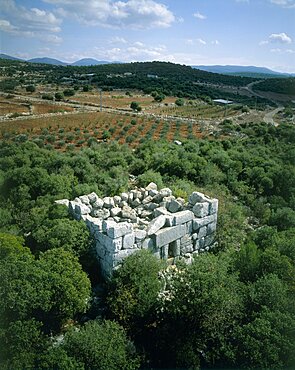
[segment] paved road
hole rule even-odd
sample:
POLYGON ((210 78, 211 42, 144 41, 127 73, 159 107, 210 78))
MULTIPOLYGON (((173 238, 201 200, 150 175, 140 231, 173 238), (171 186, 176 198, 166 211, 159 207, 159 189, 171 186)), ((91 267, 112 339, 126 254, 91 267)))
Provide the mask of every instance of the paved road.
MULTIPOLYGON (((265 123, 270 124, 275 126, 279 125, 273 119, 276 114, 284 109, 284 106, 282 105, 277 101, 267 98, 267 99, 274 103, 277 107, 264 115, 263 120, 265 123)), ((244 89, 247 90, 253 95, 257 97, 264 98, 266 98, 263 94, 258 93, 252 89, 253 86, 258 84, 265 80, 260 80, 251 83, 247 85, 244 89)))

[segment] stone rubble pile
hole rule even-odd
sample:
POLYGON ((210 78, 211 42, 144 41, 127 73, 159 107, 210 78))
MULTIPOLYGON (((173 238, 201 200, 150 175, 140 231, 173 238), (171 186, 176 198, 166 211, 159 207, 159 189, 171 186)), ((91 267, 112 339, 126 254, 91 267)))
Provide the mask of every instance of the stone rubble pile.
POLYGON ((170 259, 171 263, 183 257, 187 263, 191 262, 193 257, 204 251, 208 251, 214 242, 214 234, 217 222, 218 200, 210 198, 199 192, 193 192, 190 196, 187 204, 182 198, 175 198, 169 188, 157 189, 157 184, 151 183, 145 188, 137 188, 127 193, 122 193, 118 196, 101 198, 94 193, 78 197, 71 201, 64 199, 55 202, 67 205, 69 210, 76 219, 85 221, 95 239, 96 249, 103 276, 108 279, 114 269, 118 267, 126 257, 141 249, 148 249, 159 258, 170 259))

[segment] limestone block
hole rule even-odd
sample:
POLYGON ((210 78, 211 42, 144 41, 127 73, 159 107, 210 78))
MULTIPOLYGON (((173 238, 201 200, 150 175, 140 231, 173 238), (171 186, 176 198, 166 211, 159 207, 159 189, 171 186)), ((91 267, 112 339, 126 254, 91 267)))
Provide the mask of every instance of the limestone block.
POLYGON ((199 192, 193 192, 189 197, 189 203, 193 205, 197 204, 195 203, 200 203, 207 202, 209 199, 203 193, 199 192))
POLYGON ((149 191, 149 196, 154 197, 158 194, 158 191, 156 189, 152 189, 150 190, 149 191))
POLYGON ((89 199, 87 195, 81 195, 83 196, 79 196, 79 198, 83 204, 87 205, 91 204, 90 203, 89 199))
POLYGON ((207 233, 208 235, 214 233, 216 230, 216 223, 214 222, 212 223, 211 223, 207 225, 207 233))
POLYGON ((109 209, 114 207, 115 205, 114 201, 112 197, 104 197, 103 199, 104 203, 103 207, 109 209))
POLYGON ((190 235, 186 234, 184 236, 180 238, 180 242, 182 246, 187 245, 192 243, 192 237, 190 235))
POLYGON ((174 218, 174 216, 170 214, 166 214, 168 215, 164 215, 166 216, 166 220, 165 225, 166 227, 170 227, 173 226, 174 218))
POLYGON ((176 257, 180 255, 180 240, 176 240, 172 242, 169 245, 169 256, 174 257, 176 257))
POLYGON ((164 197, 171 196, 172 194, 172 190, 168 188, 164 188, 160 190, 159 193, 162 197, 164 197))
POLYGON ((97 198, 96 200, 92 205, 94 209, 99 209, 103 208, 104 203, 102 199, 101 198, 97 198))
POLYGON ((181 237, 185 235, 186 230, 185 225, 178 225, 176 226, 170 227, 162 229, 161 229, 154 234, 154 238, 156 246, 160 247, 164 245, 172 243, 171 242, 181 238, 181 237))
POLYGON ((122 215, 121 213, 122 218, 130 219, 132 220, 137 219, 136 212, 132 208, 128 206, 124 206, 122 210, 122 215))
POLYGON ((122 200, 120 196, 117 195, 113 197, 114 203, 114 204, 118 206, 120 204, 122 200))
POLYGON ((193 230, 193 221, 190 221, 186 223, 186 233, 188 234, 192 234, 193 230))
POLYGON ((152 251, 155 249, 155 244, 153 239, 149 238, 145 238, 142 243, 142 248, 144 249, 148 249, 152 251))
POLYGON ((115 207, 111 209, 110 212, 110 213, 112 217, 116 217, 120 215, 122 210, 121 209, 120 207, 115 207))
POLYGON ((135 235, 133 232, 129 234, 126 234, 123 238, 123 249, 130 249, 134 247, 135 241, 135 235))
POLYGON ((151 183, 150 182, 146 188, 144 189, 148 191, 151 190, 157 190, 157 184, 156 184, 152 182, 151 183))
POLYGON ((76 203, 75 201, 70 201, 69 204, 68 208, 69 206, 69 212, 71 213, 75 213, 75 209, 76 203))
POLYGON ((89 201, 91 204, 95 203, 98 198, 99 198, 97 194, 94 192, 91 193, 87 195, 87 196, 89 200, 89 201))
POLYGON ((98 236, 98 242, 104 246, 107 251, 111 252, 115 252, 119 251, 122 247, 122 237, 121 237, 114 239, 102 233, 99 233, 98 236))
POLYGON ((103 219, 108 219, 106 218, 110 217, 110 211, 107 209, 95 209, 97 210, 92 210, 91 214, 94 218, 95 217, 103 219))
POLYGON ((115 223, 115 225, 111 224, 110 223, 110 227, 108 227, 107 232, 108 236, 115 239, 121 237, 125 235, 133 232, 133 227, 131 223, 125 222, 121 222, 119 223, 115 223))
POLYGON ((209 212, 209 203, 196 203, 193 207, 192 211, 193 211, 196 217, 203 217, 208 216, 209 212))
POLYGON ((153 214, 152 211, 147 210, 143 210, 145 211, 142 211, 141 217, 144 218, 150 218, 152 215, 153 214))
POLYGON ((160 251, 156 251, 158 252, 153 253, 154 257, 158 258, 156 259, 161 259, 161 255, 160 251))
POLYGON ((205 226, 212 222, 216 222, 217 218, 217 217, 216 213, 215 215, 211 215, 203 218, 195 218, 193 221, 193 230, 196 231, 200 228, 200 227, 205 226))
POLYGON ((162 207, 158 207, 154 210, 153 215, 155 217, 157 217, 161 215, 165 215, 169 214, 168 210, 166 208, 162 207))
POLYGON ((173 224, 176 225, 182 224, 193 220, 194 216, 194 214, 189 210, 184 210, 186 211, 182 211, 178 212, 174 215, 173 224))
POLYGON ((159 192, 156 196, 155 194, 152 199, 153 201, 154 202, 158 204, 162 202, 163 197, 159 192))
POLYGON ((121 200, 127 202, 129 197, 128 198, 128 193, 122 192, 124 193, 121 193, 120 197, 121 195, 121 200))
POLYGON ((135 198, 133 202, 132 201, 132 206, 135 207, 137 207, 141 205, 141 202, 139 198, 135 198))
POLYGON ((115 221, 111 220, 107 219, 109 220, 103 220, 102 224, 103 232, 108 233, 108 230, 112 228, 112 229, 116 227, 117 223, 115 221))
POLYGON ((146 209, 152 211, 156 209, 157 207, 158 209, 158 204, 156 203, 151 202, 151 203, 146 204, 145 207, 146 209))
POLYGON ((70 207, 69 206, 70 201, 67 199, 60 199, 62 200, 57 200, 53 202, 60 205, 65 205, 66 207, 70 207))
POLYGON ((209 246, 214 242, 214 238, 215 238, 214 234, 212 234, 210 235, 205 237, 204 244, 205 247, 209 246))
POLYGON ((76 204, 75 207, 75 213, 76 213, 80 215, 86 215, 90 213, 91 212, 91 208, 89 207, 85 204, 81 203, 82 204, 76 204))
POLYGON ((151 200, 154 199, 150 196, 147 196, 147 197, 143 199, 142 204, 144 204, 144 205, 149 203, 153 201, 151 200))
POLYGON ((212 215, 217 213, 218 211, 218 199, 213 199, 209 201, 209 214, 212 215))
POLYGON ((168 260, 168 255, 169 245, 165 245, 161 247, 160 250, 160 254, 161 258, 166 260, 167 258, 168 260))
POLYGON ((102 230, 102 224, 103 220, 96 218, 92 218, 91 225, 91 227, 94 232, 94 233, 99 232, 103 231, 102 230))
POLYGON ((165 225, 166 220, 166 216, 165 215, 161 215, 151 221, 148 226, 147 229, 147 235, 151 235, 155 233, 165 225))
POLYGON ((142 240, 146 237, 147 233, 145 230, 137 229, 133 232, 135 232, 135 241, 137 242, 142 240))
POLYGON ((200 239, 206 236, 207 234, 207 226, 204 226, 200 228, 198 234, 198 238, 200 239))
POLYGON ((113 264, 115 265, 114 267, 123 262, 123 260, 137 251, 136 249, 127 249, 123 250, 122 250, 117 253, 113 255, 113 264))
POLYGON ((175 199, 171 200, 168 204, 168 207, 167 208, 169 212, 174 213, 178 211, 182 208, 182 204, 176 200, 175 199))
POLYGON ((180 247, 181 251, 181 255, 183 255, 183 256, 187 254, 188 253, 192 253, 194 250, 193 244, 192 243, 184 246, 182 246, 180 247))
POLYGON ((192 236, 192 238, 195 242, 198 238, 198 233, 193 233, 192 236))
POLYGON ((140 218, 138 224, 144 227, 147 227, 149 223, 149 221, 141 219, 140 218))
POLYGON ((125 207, 129 207, 128 202, 127 201, 123 201, 123 200, 119 203, 119 207, 121 208, 125 207))
POLYGON ((129 193, 128 194, 128 203, 131 204, 133 202, 134 198, 134 194, 131 192, 129 193))

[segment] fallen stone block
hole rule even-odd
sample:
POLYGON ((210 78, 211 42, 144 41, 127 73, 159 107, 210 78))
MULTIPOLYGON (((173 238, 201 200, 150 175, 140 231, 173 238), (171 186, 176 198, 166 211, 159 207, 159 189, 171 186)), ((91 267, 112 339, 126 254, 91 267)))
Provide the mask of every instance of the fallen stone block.
POLYGON ((150 190, 149 191, 149 196, 154 197, 158 194, 158 191, 156 189, 152 189, 150 190))
POLYGON ((104 205, 103 203, 103 207, 108 209, 116 207, 115 206, 115 205, 114 201, 112 197, 104 197, 103 199, 104 205))
POLYGON ((154 182, 150 182, 152 183, 149 183, 145 189, 145 190, 149 191, 150 190, 157 190, 157 184, 154 183, 154 182))
POLYGON ((111 209, 110 212, 110 213, 112 217, 116 217, 120 215, 122 211, 120 207, 115 207, 111 209))
POLYGON ((99 209, 103 208, 104 203, 102 199, 101 198, 97 198, 96 200, 92 205, 94 209, 99 209))
POLYGON ((81 195, 83 196, 79 196, 79 198, 83 204, 87 205, 91 204, 90 203, 89 199, 87 195, 81 195))
POLYGON ((161 215, 165 215, 169 214, 168 210, 166 208, 162 207, 158 207, 154 210, 153 215, 155 217, 157 217, 161 215))
POLYGON ((82 204, 76 204, 75 207, 75 213, 81 215, 86 215, 90 213, 91 212, 91 208, 85 204, 81 203, 82 204))
POLYGON ((195 205, 197 203, 201 203, 206 202, 210 199, 203 194, 204 193, 198 192, 193 192, 189 197, 189 202, 191 205, 195 205))
POLYGON ((95 217, 103 219, 106 219, 110 217, 110 211, 107 209, 97 209, 95 210, 96 209, 92 210, 91 214, 94 218, 95 217))
POLYGON ((114 204, 118 206, 120 204, 122 200, 120 196, 117 195, 113 197, 114 203, 114 204))
POLYGON ((151 196, 147 196, 147 197, 143 199, 142 204, 145 205, 152 202, 153 198, 151 196))
POLYGON ((155 233, 165 225, 166 220, 166 216, 165 215, 161 215, 159 216, 150 222, 147 228, 147 235, 151 235, 155 233))
POLYGON ((97 194, 94 192, 91 193, 87 195, 87 196, 89 200, 89 201, 91 204, 95 203, 98 198, 99 198, 97 194))
POLYGON ((127 193, 121 193, 120 197, 121 195, 121 200, 127 202, 128 202, 128 198, 129 198, 127 193))
POLYGON ((60 205, 65 205, 66 207, 70 207, 69 206, 70 201, 67 199, 60 199, 62 200, 57 200, 53 202, 60 205))
POLYGON ((159 193, 162 197, 167 197, 172 195, 172 190, 168 188, 164 188, 160 190, 159 193))
POLYGON ((173 213, 177 212, 182 209, 182 204, 177 201, 178 200, 172 199, 174 200, 171 200, 168 204, 167 208, 169 212, 173 213))

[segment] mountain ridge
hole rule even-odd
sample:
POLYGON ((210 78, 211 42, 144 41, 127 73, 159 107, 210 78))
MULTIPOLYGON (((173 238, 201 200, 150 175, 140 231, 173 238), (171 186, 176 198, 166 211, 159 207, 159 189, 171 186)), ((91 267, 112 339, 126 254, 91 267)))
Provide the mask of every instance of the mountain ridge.
POLYGON ((193 65, 192 68, 199 69, 208 72, 223 74, 232 74, 245 76, 245 74, 256 74, 267 75, 290 76, 294 76, 294 74, 275 71, 265 67, 250 66, 228 65, 193 65))
MULTIPOLYGON (((227 65, 189 65, 194 69, 198 69, 203 71, 221 74, 225 74, 249 77, 253 74, 254 75, 259 75, 267 77, 273 76, 290 77, 295 76, 295 73, 287 73, 275 71, 265 67, 249 66, 227 65)), ((57 59, 52 58, 48 57, 32 58, 27 60, 15 57, 2 53, 0 55, 0 59, 4 59, 20 61, 34 63, 41 63, 53 65, 64 66, 89 66, 93 65, 114 64, 119 64, 123 62, 115 61, 98 60, 94 58, 83 58, 71 63, 64 62, 57 59)))

